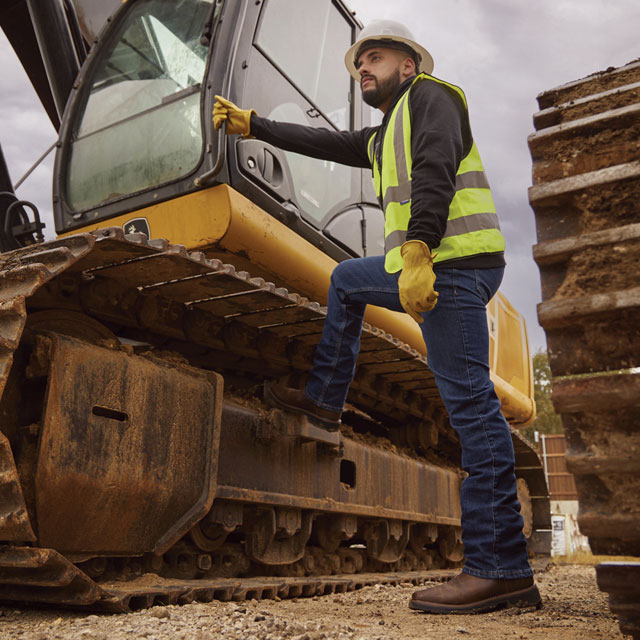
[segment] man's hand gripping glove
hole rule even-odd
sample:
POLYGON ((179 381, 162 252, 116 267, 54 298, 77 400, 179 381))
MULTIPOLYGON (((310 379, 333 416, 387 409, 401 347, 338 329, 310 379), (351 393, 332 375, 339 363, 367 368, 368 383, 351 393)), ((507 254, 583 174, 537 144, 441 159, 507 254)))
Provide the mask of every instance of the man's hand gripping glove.
POLYGON ((401 254, 403 261, 403 268, 398 281, 400 302, 405 311, 418 323, 424 322, 420 312, 429 311, 435 307, 439 295, 434 289, 436 277, 433 270, 433 257, 426 243, 419 240, 411 240, 404 243, 401 248, 401 254))
POLYGON ((246 138, 251 137, 250 128, 250 123, 251 115, 256 113, 254 109, 245 110, 238 107, 230 101, 216 94, 216 100, 213 111, 213 120, 214 128, 218 131, 225 119, 227 123, 226 134, 240 134, 246 138))

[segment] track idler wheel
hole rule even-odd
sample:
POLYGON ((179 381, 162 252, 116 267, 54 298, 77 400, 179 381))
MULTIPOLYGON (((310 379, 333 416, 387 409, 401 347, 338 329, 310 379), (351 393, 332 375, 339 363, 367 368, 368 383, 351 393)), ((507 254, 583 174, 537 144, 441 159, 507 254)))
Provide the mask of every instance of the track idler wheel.
POLYGON ((335 552, 343 541, 349 540, 356 534, 358 527, 357 517, 350 515, 326 515, 316 518, 314 525, 314 535, 320 547, 327 552, 335 552))
POLYGON ((411 524, 410 523, 397 520, 382 520, 377 522, 365 525, 363 533, 367 549, 368 556, 374 560, 386 563, 393 563, 398 561, 402 556, 408 543, 409 539, 411 524))
POLYGON ((312 523, 312 512, 301 512, 301 510, 277 507, 257 510, 253 520, 249 525, 246 537, 246 547, 247 555, 253 560, 261 564, 272 565, 279 565, 292 564, 302 558, 311 533, 312 523))
POLYGON ((233 532, 243 524, 243 508, 241 504, 221 501, 222 502, 215 502, 211 510, 189 533, 190 537, 199 549, 210 552, 216 550, 224 544, 228 535, 233 532))
POLYGON ((409 544, 412 551, 418 555, 425 549, 425 546, 435 544, 438 538, 438 528, 437 524, 425 523, 417 523, 412 526, 409 544))
POLYGON ((439 543, 440 554, 448 561, 456 563, 462 561, 464 557, 464 553, 462 539, 462 530, 458 527, 445 527, 441 532, 439 543))
POLYGON ((27 333, 36 333, 44 330, 79 339, 89 343, 113 348, 120 344, 114 333, 100 322, 84 314, 64 309, 50 309, 28 314, 26 328, 27 333))
POLYGON ((77 564, 77 567, 91 578, 95 580, 101 579, 107 570, 108 558, 99 556, 77 564))

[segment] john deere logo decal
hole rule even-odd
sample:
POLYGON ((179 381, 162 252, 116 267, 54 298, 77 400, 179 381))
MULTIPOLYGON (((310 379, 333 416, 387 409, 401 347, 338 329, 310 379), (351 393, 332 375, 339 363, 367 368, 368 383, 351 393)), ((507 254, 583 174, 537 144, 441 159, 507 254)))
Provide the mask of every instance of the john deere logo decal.
POLYGON ((146 235, 148 239, 151 237, 149 226, 146 218, 135 218, 128 221, 123 225, 124 234, 143 233, 146 235))

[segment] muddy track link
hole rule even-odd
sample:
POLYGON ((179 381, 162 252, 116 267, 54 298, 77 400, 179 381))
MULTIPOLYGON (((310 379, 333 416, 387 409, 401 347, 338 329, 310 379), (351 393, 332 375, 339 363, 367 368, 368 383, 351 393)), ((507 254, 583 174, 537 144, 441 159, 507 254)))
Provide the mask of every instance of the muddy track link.
MULTIPOLYGON (((567 463, 575 477, 580 500, 579 524, 582 532, 589 537, 593 553, 640 556, 640 322, 640 277, 637 264, 640 256, 640 62, 603 72, 541 94, 537 99, 542 110, 533 118, 537 132, 528 138, 533 162, 533 183, 529 195, 536 217, 538 240, 533 252, 542 277, 542 301, 538 309, 539 320, 546 332, 553 383, 553 402, 563 420, 568 444, 567 463)), ((622 629, 640 638, 640 606, 637 592, 621 593, 620 585, 640 582, 640 565, 610 566, 599 572, 600 586, 611 594, 612 609, 620 614, 622 629)))

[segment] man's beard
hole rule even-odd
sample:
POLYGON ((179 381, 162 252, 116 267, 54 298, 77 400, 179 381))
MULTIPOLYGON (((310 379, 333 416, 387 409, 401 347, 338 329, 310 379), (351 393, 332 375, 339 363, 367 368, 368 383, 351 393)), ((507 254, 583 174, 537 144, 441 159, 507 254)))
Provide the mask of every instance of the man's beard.
POLYGON ((375 87, 370 89, 364 90, 362 94, 364 102, 373 108, 377 108, 394 95, 401 83, 400 71, 398 69, 387 78, 381 81, 374 79, 375 87))

